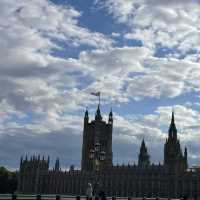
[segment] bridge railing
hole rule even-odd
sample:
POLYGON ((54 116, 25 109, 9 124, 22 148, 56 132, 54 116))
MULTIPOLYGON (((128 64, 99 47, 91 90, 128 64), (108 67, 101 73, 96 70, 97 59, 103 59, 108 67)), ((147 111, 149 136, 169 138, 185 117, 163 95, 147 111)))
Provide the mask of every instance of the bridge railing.
MULTIPOLYGON (((87 200, 89 199, 85 196, 78 196, 60 195, 29 195, 17 194, 19 195, 11 194, 0 194, 0 200, 87 200)), ((147 198, 143 197, 139 198, 133 197, 108 197, 105 199, 110 200, 179 200, 181 199, 176 199, 162 198, 156 197, 158 198, 147 198)), ((98 199, 93 198, 96 200, 98 199)))

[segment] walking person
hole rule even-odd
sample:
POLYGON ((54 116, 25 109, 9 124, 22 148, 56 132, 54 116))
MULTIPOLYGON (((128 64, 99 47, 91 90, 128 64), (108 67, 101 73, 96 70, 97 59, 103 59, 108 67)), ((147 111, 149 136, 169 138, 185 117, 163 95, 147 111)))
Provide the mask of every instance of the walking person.
POLYGON ((93 190, 93 195, 95 198, 93 199, 98 200, 99 198, 100 185, 99 182, 95 182, 93 190))
POLYGON ((99 192, 99 196, 100 200, 106 200, 107 199, 106 196, 105 192, 102 190, 99 192))
POLYGON ((87 200, 92 200, 93 193, 92 184, 90 183, 89 182, 87 188, 86 192, 87 200))

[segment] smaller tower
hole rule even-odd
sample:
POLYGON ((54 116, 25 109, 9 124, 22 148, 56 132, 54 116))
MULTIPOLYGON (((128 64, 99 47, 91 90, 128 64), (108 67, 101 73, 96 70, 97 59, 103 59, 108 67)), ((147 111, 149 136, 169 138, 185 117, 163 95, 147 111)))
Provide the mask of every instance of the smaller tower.
POLYGON ((59 171, 60 169, 59 157, 58 159, 57 157, 55 164, 55 171, 59 171))
POLYGON ((50 157, 48 156, 47 163, 49 169, 50 160, 50 157))
POLYGON ((185 171, 187 167, 187 151, 186 149, 183 157, 183 155, 179 140, 177 138, 177 131, 175 123, 174 115, 174 111, 172 111, 171 123, 170 124, 168 134, 168 138, 166 141, 164 148, 164 165, 167 171, 171 173, 180 173, 185 171))
POLYGON ((73 172, 74 170, 74 165, 70 165, 70 170, 68 171, 73 172))
POLYGON ((188 167, 187 153, 187 148, 185 146, 184 157, 185 165, 185 169, 189 168, 188 167))
POLYGON ((111 124, 113 123, 113 117, 112 108, 109 114, 109 118, 108 123, 111 124))
POLYGON ((20 168, 21 168, 23 161, 23 156, 21 156, 20 161, 20 168))
POLYGON ((143 138, 142 143, 140 148, 140 152, 138 158, 138 166, 142 168, 145 168, 149 166, 150 164, 150 157, 148 153, 147 148, 145 144, 144 140, 143 138))
POLYGON ((86 125, 89 121, 89 114, 87 108, 86 108, 84 120, 84 122, 86 125))
POLYGON ((102 121, 102 118, 100 110, 100 106, 99 104, 96 112, 95 119, 97 121, 102 121))

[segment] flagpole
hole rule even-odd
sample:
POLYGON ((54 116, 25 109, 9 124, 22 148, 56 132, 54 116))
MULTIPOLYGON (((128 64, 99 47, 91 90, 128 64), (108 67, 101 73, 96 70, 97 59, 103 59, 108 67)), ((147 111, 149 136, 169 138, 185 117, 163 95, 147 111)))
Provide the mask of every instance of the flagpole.
POLYGON ((98 95, 99 104, 98 104, 100 107, 100 91, 98 92, 94 93, 96 92, 91 92, 91 95, 93 95, 97 97, 98 95))

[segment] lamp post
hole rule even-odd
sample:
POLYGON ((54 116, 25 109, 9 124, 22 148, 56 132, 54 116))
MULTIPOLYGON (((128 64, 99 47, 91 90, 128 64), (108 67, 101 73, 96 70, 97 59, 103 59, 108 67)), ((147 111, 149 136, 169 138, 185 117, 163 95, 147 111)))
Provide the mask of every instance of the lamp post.
MULTIPOLYGON (((93 160, 94 166, 95 177, 95 181, 94 185, 97 187, 98 187, 98 174, 100 170, 100 163, 104 161, 106 157, 105 153, 106 155, 105 151, 101 151, 101 146, 99 142, 96 142, 94 146, 94 149, 90 149, 90 159, 93 160)), ((97 195, 95 194, 97 190, 97 189, 98 188, 93 187, 96 191, 94 191, 94 195, 97 195)))

